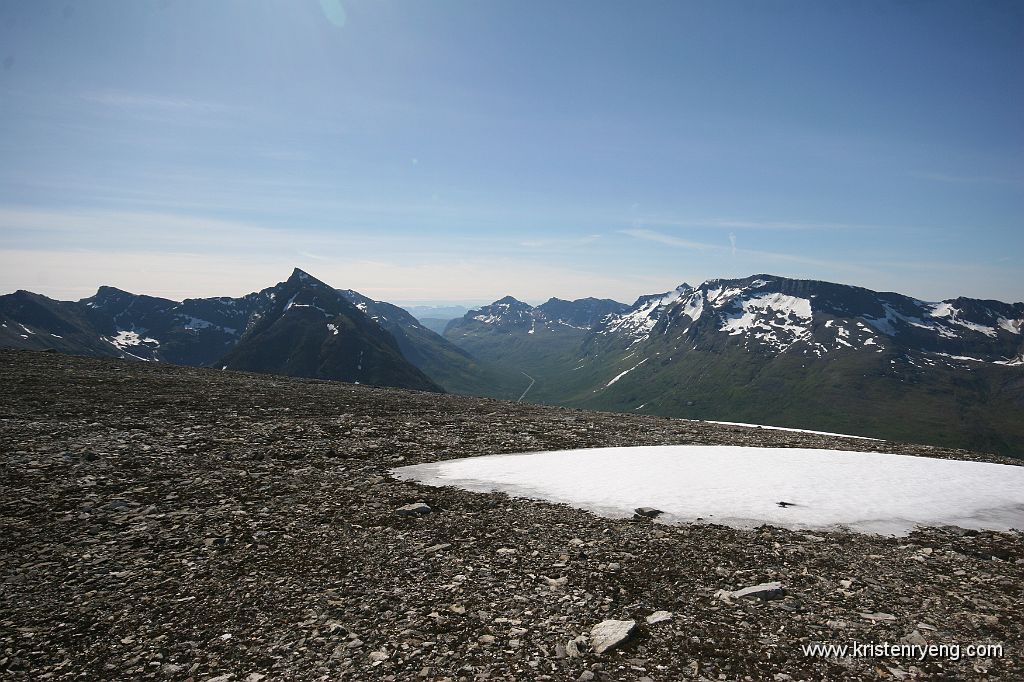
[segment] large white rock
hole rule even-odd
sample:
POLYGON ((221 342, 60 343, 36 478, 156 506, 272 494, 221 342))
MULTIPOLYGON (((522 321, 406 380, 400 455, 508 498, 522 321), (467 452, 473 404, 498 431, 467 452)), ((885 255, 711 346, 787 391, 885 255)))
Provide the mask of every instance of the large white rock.
POLYGON ((636 630, 637 624, 635 620, 606 620, 593 626, 590 635, 590 643, 595 653, 600 654, 619 646, 628 640, 636 630))

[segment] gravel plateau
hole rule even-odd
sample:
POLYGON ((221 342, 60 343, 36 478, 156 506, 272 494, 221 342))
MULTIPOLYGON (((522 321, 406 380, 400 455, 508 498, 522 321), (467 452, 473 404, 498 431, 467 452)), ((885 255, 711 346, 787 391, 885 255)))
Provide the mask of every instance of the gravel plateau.
POLYGON ((837 532, 802 532, 769 527, 743 531, 716 525, 667 526, 640 514, 633 520, 610 520, 562 505, 401 482, 388 475, 392 467, 471 455, 617 445, 722 444, 862 450, 1020 464, 1013 460, 964 451, 641 416, 571 410, 475 398, 136 362, 3 350, 0 364, 0 678, 14 680, 152 679, 249 682, 279 680, 689 680, 1024 679, 1024 535, 931 528, 898 538, 837 532), (1002 644, 1003 656, 805 658, 801 644, 1002 644))

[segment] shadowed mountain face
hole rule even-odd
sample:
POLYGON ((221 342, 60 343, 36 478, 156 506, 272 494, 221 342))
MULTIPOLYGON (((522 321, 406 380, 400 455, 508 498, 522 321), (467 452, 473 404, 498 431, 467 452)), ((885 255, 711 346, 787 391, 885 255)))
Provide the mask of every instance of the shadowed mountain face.
POLYGON ((441 389, 403 356, 394 337, 330 286, 297 269, 287 281, 257 293, 258 304, 250 315, 246 328, 238 342, 221 361, 224 369, 251 371, 436 391, 441 389))
POLYGON ((115 357, 345 381, 437 391, 442 389, 404 357, 394 338, 332 288, 297 268, 288 280, 270 288, 238 298, 220 297, 177 301, 129 293, 112 287, 101 287, 96 295, 78 302, 60 302, 23 291, 0 298, 0 346, 48 350, 102 357, 115 357))
POLYGON ((522 382, 521 375, 511 374, 480 362, 469 353, 449 341, 424 325, 403 308, 381 301, 375 301, 352 290, 341 290, 340 294, 393 336, 404 357, 447 391, 458 393, 500 398, 515 398, 522 382))
POLYGON ((112 340, 116 333, 111 319, 106 315, 78 303, 57 301, 38 294, 25 291, 19 291, 0 297, 0 346, 40 350, 53 350, 65 353, 98 357, 124 357, 124 353, 113 344, 112 340))

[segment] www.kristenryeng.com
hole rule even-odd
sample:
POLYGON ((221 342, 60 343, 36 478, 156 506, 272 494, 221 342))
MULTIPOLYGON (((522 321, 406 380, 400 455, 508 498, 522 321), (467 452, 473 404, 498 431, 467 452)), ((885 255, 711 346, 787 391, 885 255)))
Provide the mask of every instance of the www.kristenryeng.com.
POLYGON ((925 644, 878 642, 862 642, 854 640, 844 644, 826 643, 801 644, 802 656, 817 658, 888 658, 921 661, 929 659, 939 659, 957 661, 963 658, 1001 658, 1005 652, 1001 643, 984 643, 963 645, 943 643, 925 644))

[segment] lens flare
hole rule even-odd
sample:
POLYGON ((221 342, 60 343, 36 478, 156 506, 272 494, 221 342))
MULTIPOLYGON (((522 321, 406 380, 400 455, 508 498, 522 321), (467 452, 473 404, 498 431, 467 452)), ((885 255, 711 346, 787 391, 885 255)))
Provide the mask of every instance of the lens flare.
POLYGON ((339 28, 344 27, 347 17, 346 13, 342 5, 340 0, 320 0, 320 6, 327 20, 339 28))

